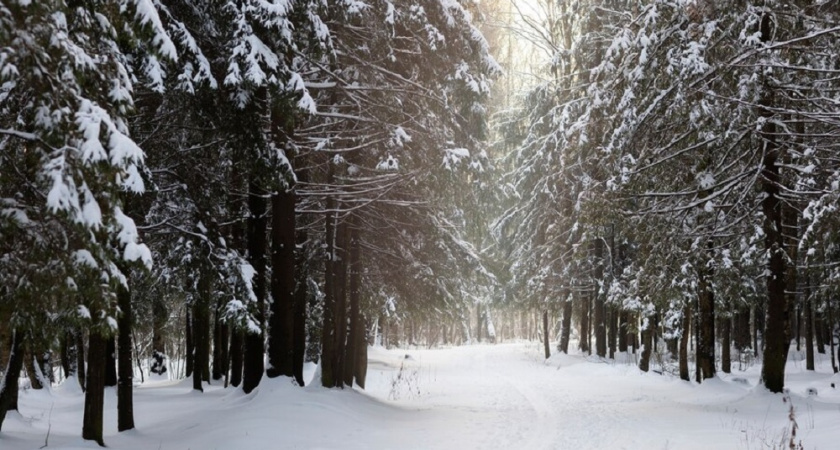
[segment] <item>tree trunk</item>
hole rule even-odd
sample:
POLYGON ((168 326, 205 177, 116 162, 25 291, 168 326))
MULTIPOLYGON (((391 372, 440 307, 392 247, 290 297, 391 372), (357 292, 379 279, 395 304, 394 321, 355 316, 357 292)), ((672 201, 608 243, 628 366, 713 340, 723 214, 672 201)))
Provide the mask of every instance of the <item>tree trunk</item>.
MULTIPOLYGON (((348 335, 347 330, 348 326, 347 275, 349 257, 347 249, 348 238, 346 221, 339 221, 336 226, 336 261, 334 267, 335 280, 334 293, 336 299, 335 304, 335 344, 334 362, 336 387, 344 387, 345 348, 348 335)), ((414 328, 412 327, 409 343, 415 343, 414 328)))
POLYGON ((222 324, 220 316, 221 308, 222 306, 220 301, 217 301, 214 311, 213 318, 213 337, 212 356, 211 379, 215 381, 222 379, 224 373, 222 369, 223 361, 221 353, 223 347, 221 343, 222 337, 222 324))
POLYGON ((186 339, 185 348, 185 377, 187 378, 192 377, 195 347, 193 336, 193 320, 191 312, 191 307, 187 305, 185 315, 185 341, 186 339))
POLYGON ((807 296, 805 296, 804 303, 804 319, 805 335, 806 357, 806 370, 815 370, 814 351, 814 323, 811 299, 807 296))
POLYGON ((121 314, 117 317, 119 349, 118 368, 117 406, 118 410, 118 432, 134 429, 133 400, 133 379, 134 371, 133 367, 131 334, 133 323, 133 314, 131 300, 131 294, 127 288, 122 286, 118 288, 117 299, 121 314))
POLYGON ((601 358, 605 358, 607 354, 606 306, 604 297, 600 290, 599 283, 604 279, 604 242, 600 239, 596 239, 594 243, 595 251, 596 267, 594 276, 595 282, 593 293, 593 329, 595 337, 596 355, 601 358))
MULTIPOLYGON (((335 337, 336 322, 335 311, 336 307, 335 288, 336 281, 335 270, 335 260, 337 255, 335 237, 335 199, 330 196, 326 201, 325 230, 326 247, 324 297, 322 334, 321 339, 321 380, 322 386, 329 388, 337 386, 338 374, 334 365, 335 354, 337 350, 335 346, 336 336, 335 337)), ((330 162, 328 180, 332 180, 333 168, 330 162)))
POLYGON ((105 374, 105 387, 113 387, 117 386, 118 381, 117 377, 116 336, 112 336, 107 339, 105 374))
POLYGON ((616 340, 618 331, 617 327, 618 321, 618 309, 614 306, 610 306, 609 310, 608 319, 609 326, 608 331, 608 337, 609 359, 615 359, 616 347, 616 340))
POLYGON ((619 314, 618 339, 618 351, 622 353, 627 353, 628 349, 628 336, 629 332, 628 327, 628 313, 622 310, 619 314))
MULTIPOLYGON (((782 227, 782 205, 780 197, 780 186, 781 182, 778 162, 780 153, 780 149, 776 142, 776 123, 772 120, 774 101, 772 92, 765 92, 759 102, 759 115, 765 120, 760 135, 763 142, 762 177, 762 190, 764 194, 762 201, 762 210, 765 218, 763 229, 765 236, 765 248, 769 256, 766 271, 767 307, 763 337, 764 344, 762 372, 762 380, 767 389, 775 393, 782 393, 784 386, 784 373, 789 336, 789 315, 786 294, 786 265, 782 227)), ((761 19, 760 29, 762 42, 769 42, 774 32, 774 24, 769 14, 764 14, 761 19)))
MULTIPOLYGON (((823 319, 822 314, 818 311, 813 312, 814 316, 813 323, 813 332, 816 342, 817 352, 821 354, 825 354, 825 339, 823 319)), ((812 312, 813 310, 813 304, 812 306, 812 312)))
MULTIPOLYGON (((306 228, 310 219, 305 215, 300 218, 306 223, 296 235, 295 272, 295 287, 293 311, 294 318, 293 339, 293 370, 294 376, 299 386, 304 386, 303 371, 304 362, 306 358, 307 336, 306 324, 307 320, 308 283, 308 269, 305 265, 306 261, 306 246, 308 239, 306 228)), ((307 161, 296 162, 295 167, 301 168, 297 171, 298 182, 305 183, 309 181, 309 172, 305 167, 307 161)), ((300 203, 300 198, 296 195, 296 202, 300 203)))
POLYGON ((162 299, 155 299, 153 306, 153 321, 152 354, 153 362, 150 371, 158 375, 164 375, 168 370, 167 352, 166 354, 164 330, 168 321, 169 311, 165 303, 162 299))
POLYGON ((25 343, 24 360, 24 366, 27 375, 30 381, 30 387, 34 390, 40 390, 44 388, 44 384, 42 378, 39 376, 40 368, 36 368, 36 363, 34 355, 37 350, 33 350, 33 345, 30 338, 29 342, 25 343))
POLYGON ((24 353, 23 337, 22 333, 12 332, 12 340, 3 378, 0 384, 0 431, 8 411, 17 409, 18 382, 20 373, 23 367, 24 353))
MULTIPOLYGON (((698 314, 697 319, 699 335, 697 353, 697 364, 699 365, 701 378, 699 381, 715 377, 715 317, 714 304, 715 302, 713 288, 711 284, 712 270, 707 267, 701 267, 698 288, 698 314)), ((711 241, 708 245, 708 250, 711 254, 711 241)))
POLYGON ((97 442, 100 446, 104 446, 103 433, 104 394, 108 345, 109 337, 102 336, 98 330, 91 329, 89 335, 89 346, 87 380, 87 387, 85 397, 82 436, 84 440, 92 440, 97 442))
POLYGON ((352 387, 357 370, 355 366, 358 362, 359 346, 367 346, 361 340, 364 336, 364 326, 360 312, 361 306, 361 261, 359 228, 352 222, 350 226, 349 253, 349 302, 350 309, 349 326, 349 333, 345 350, 344 384, 352 387))
POLYGON ((835 348, 833 332, 835 325, 833 314, 833 309, 831 304, 828 301, 826 305, 828 312, 829 327, 832 333, 829 335, 830 341, 830 351, 831 355, 832 367, 834 373, 838 373, 838 368, 837 361, 835 357, 835 348))
POLYGON ((722 345, 721 366, 721 370, 727 374, 731 373, 731 326, 732 320, 728 312, 721 320, 721 333, 722 345))
POLYGON ((679 368, 680 378, 686 381, 690 381, 690 377, 688 361, 688 345, 691 339, 691 316, 692 306, 690 301, 686 301, 683 311, 682 326, 682 335, 679 344, 679 368))
POLYGON ((368 359, 367 349, 368 345, 366 337, 366 322, 363 316, 360 319, 360 325, 357 330, 356 343, 357 341, 354 369, 354 377, 358 386, 363 389, 365 388, 368 359))
POLYGON ((548 315, 548 311, 545 307, 542 312, 543 341, 544 345, 544 350, 545 360, 551 357, 550 350, 549 330, 548 323, 549 325, 548 315))
POLYGON ((567 299, 563 304, 563 315, 559 350, 568 355, 571 328, 572 308, 573 304, 571 300, 567 299))
POLYGON ((74 332, 74 336, 76 340, 77 356, 77 374, 79 383, 83 392, 86 390, 86 375, 87 369, 86 367, 84 333, 82 328, 75 328, 74 332))
POLYGON ((246 330, 244 337, 243 376, 243 391, 250 394, 259 384, 264 372, 264 337, 262 329, 265 317, 266 269, 266 260, 265 256, 267 223, 266 216, 267 203, 265 197, 265 193, 256 180, 252 180, 249 184, 249 190, 248 203, 250 212, 247 223, 247 232, 248 260, 254 270, 254 275, 252 281, 256 302, 253 306, 253 315, 261 328, 257 330, 246 330))
POLYGON ((272 195, 272 230, 271 254, 272 266, 271 285, 272 299, 268 341, 268 358, 269 364, 266 374, 272 378, 279 376, 294 377, 294 338, 295 270, 295 194, 292 186, 286 190, 282 188, 272 195))
POLYGON ((582 352, 591 354, 589 346, 589 323, 590 301, 590 295, 587 293, 581 293, 580 297, 581 299, 581 308, 580 331, 580 340, 579 347, 582 352))
POLYGON ((650 359, 652 352, 652 344, 653 336, 652 321, 648 319, 648 324, 642 332, 642 348, 643 348, 639 364, 640 371, 648 372, 650 367, 650 359))
POLYGON ((203 381, 209 381, 210 369, 210 308, 213 285, 213 279, 209 267, 200 267, 198 289, 193 307, 193 329, 194 339, 193 374, 193 390, 203 391, 203 381))
POLYGON ((243 331, 237 328, 233 328, 231 332, 230 353, 230 358, 231 362, 230 367, 230 385, 237 387, 242 383, 244 356, 243 352, 244 342, 243 331))

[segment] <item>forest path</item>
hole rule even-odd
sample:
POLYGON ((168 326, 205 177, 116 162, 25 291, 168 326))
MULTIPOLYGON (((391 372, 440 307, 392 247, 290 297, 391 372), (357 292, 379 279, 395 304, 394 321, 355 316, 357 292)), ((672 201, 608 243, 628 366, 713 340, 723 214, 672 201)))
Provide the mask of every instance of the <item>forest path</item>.
MULTIPOLYGON (((789 403, 757 386, 760 366, 696 385, 665 374, 641 373, 632 362, 619 363, 578 355, 556 354, 546 361, 538 343, 504 343, 437 349, 371 349, 367 389, 325 389, 314 383, 301 390, 288 378, 263 379, 257 391, 247 395, 237 389, 224 389, 218 382, 205 387, 205 393, 193 391, 191 381, 153 380, 135 389, 135 431, 116 432, 116 392, 108 388, 105 403, 105 441, 111 449, 139 450, 252 449, 389 449, 400 450, 575 449, 743 449, 778 448, 782 434, 791 427, 788 418, 789 403)), ((0 450, 38 449, 48 440, 50 449, 91 449, 99 447, 79 438, 84 398, 75 380, 49 391, 20 390, 21 413, 10 413, 0 434, 0 450)), ((831 389, 831 383, 840 384, 840 375, 832 375, 829 360, 821 356, 817 372, 807 372, 799 361, 788 364, 787 383, 799 426, 797 436, 807 448, 835 448, 840 431, 840 389, 831 389), (808 396, 807 389, 818 388, 820 396, 808 396)), ((314 376, 314 366, 308 366, 307 375, 314 376)))
POLYGON ((372 349, 372 360, 408 357, 399 363, 411 381, 411 387, 392 373, 372 365, 372 383, 367 392, 381 398, 396 397, 395 404, 420 410, 410 426, 401 430, 407 448, 506 449, 659 449, 760 448, 780 437, 786 425, 786 405, 766 393, 750 387, 757 383, 757 371, 738 374, 750 384, 735 383, 728 374, 700 385, 685 382, 671 376, 640 372, 632 362, 622 363, 577 355, 555 355, 547 362, 538 343, 522 344, 476 345, 439 350, 399 350, 405 354, 372 349))

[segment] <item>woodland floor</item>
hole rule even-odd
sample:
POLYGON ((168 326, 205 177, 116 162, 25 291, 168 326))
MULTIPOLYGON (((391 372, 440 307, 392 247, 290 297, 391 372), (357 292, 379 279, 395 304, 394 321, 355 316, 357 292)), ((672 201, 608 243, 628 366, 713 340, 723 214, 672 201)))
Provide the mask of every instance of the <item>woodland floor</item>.
MULTIPOLYGON (((190 381, 151 380, 135 389, 136 431, 116 433, 116 391, 108 390, 106 401, 105 440, 110 449, 633 449, 750 449, 787 448, 791 424, 789 413, 792 403, 798 428, 795 440, 807 449, 834 449, 840 440, 840 376, 832 375, 828 355, 818 355, 816 372, 805 372, 800 353, 792 352, 788 367, 789 396, 774 395, 757 386, 760 367, 756 364, 740 372, 736 361, 733 373, 701 384, 684 382, 669 374, 641 373, 627 355, 621 355, 626 362, 605 361, 579 355, 556 355, 544 362, 537 343, 508 343, 429 350, 419 349, 388 350, 371 348, 367 390, 330 391, 313 385, 300 390, 288 380, 264 380, 256 393, 248 396, 238 390, 209 386, 204 394, 192 391, 190 381), (809 395, 808 389, 816 389, 817 395, 809 395)), ((38 449, 48 440, 48 448, 99 448, 80 439, 83 397, 75 380, 48 391, 21 390, 21 414, 9 413, 0 436, 1 450, 38 449)))

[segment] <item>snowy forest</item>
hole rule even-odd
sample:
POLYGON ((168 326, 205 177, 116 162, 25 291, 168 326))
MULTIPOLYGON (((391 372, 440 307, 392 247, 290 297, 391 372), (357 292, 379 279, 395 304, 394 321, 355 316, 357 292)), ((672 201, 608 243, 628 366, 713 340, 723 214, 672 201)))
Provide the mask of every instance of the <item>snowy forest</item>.
MULTIPOLYGON (((0 448, 237 448, 515 448, 668 448, 828 448, 835 444, 840 316, 840 1, 822 0, 0 0, 0 448), (665 431, 628 438, 594 431, 612 421, 600 408, 574 427, 591 434, 563 436, 564 400, 558 377, 571 377, 576 390, 616 388, 596 402, 621 405, 629 416, 666 403, 673 425, 714 423, 712 441, 676 440, 665 431), (501 404, 522 417, 521 436, 453 432, 467 403, 481 397, 479 423, 502 428, 501 404), (211 412, 256 423, 252 437, 212 437, 211 412), (345 423, 350 415, 365 424, 367 442, 345 423), (390 404, 403 401, 425 414, 417 417, 390 404), (442 431, 430 439, 414 421, 442 431), (322 428, 332 428, 335 440, 319 441, 322 428), (773 425, 754 425, 773 410, 773 425)), ((568 404, 592 406, 593 392, 568 404)))

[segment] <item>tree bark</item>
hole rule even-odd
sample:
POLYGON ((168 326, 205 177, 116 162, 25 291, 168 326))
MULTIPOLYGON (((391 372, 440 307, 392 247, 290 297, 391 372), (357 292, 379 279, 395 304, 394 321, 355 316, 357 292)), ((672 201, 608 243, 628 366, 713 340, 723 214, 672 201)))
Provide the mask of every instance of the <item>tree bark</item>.
POLYGON ((2 426, 8 410, 17 410, 17 404, 18 384, 19 376, 23 366, 24 355, 23 334, 13 330, 11 337, 12 340, 3 378, 2 383, 0 383, 0 412, 0 430, 2 430, 2 426))
POLYGON ((642 332, 642 348, 643 348, 639 364, 640 371, 648 372, 650 367, 650 360, 652 352, 652 344, 653 336, 652 321, 648 319, 648 324, 642 332))
POLYGON ((116 336, 112 336, 107 339, 107 343, 105 373, 105 387, 113 387, 117 386, 118 381, 117 377, 116 336))
POLYGON ((244 337, 243 376, 243 391, 250 394, 259 384, 264 372, 264 337, 262 329, 265 317, 266 269, 266 260, 265 255, 267 222, 266 217, 267 203, 265 197, 265 193, 256 180, 250 180, 248 202, 250 212, 247 223, 247 232, 248 260, 254 270, 254 275, 252 281, 256 302, 253 306, 253 315, 261 328, 260 330, 246 330, 244 337))
POLYGON ((193 308, 193 329, 195 349, 193 355, 193 390, 203 391, 203 382, 210 380, 210 311, 213 283, 212 275, 208 267, 200 267, 198 287, 193 308))
POLYGON ((118 409, 118 432, 134 429, 133 400, 133 369, 131 333, 133 322, 133 314, 131 300, 131 294, 125 286, 119 286, 117 293, 118 305, 121 312, 117 319, 118 331, 118 346, 119 350, 118 367, 117 405, 118 409))
POLYGON ((729 374, 731 371, 731 327, 732 319, 728 312, 721 320, 721 336, 722 344, 721 367, 722 372, 729 374))
POLYGON ((566 299, 563 304, 563 315, 559 350, 564 353, 568 354, 569 343, 570 339, 572 312, 572 308, 573 304, 571 300, 566 299))
POLYGON ((242 383, 243 367, 244 358, 243 349, 244 344, 243 331, 237 328, 233 328, 231 332, 230 353, 230 358, 231 362, 230 367, 230 385, 237 387, 242 383))
POLYGON ((702 266, 698 286, 698 315, 697 319, 699 335, 697 353, 697 361, 700 371, 700 381, 715 377, 715 329, 714 294, 710 279, 712 275, 711 269, 702 266))
POLYGON ((194 357, 195 347, 193 337, 193 320, 191 312, 191 307, 187 305, 185 315, 185 369, 185 377, 188 378, 192 376, 193 370, 194 357))
MULTIPOLYGON (((335 334, 336 322, 335 311, 336 307, 335 288, 336 281, 335 272, 335 260, 337 255, 335 237, 335 215, 334 211, 336 207, 334 197, 328 197, 326 201, 325 234, 327 256, 325 260, 325 275, 323 320, 321 342, 321 380, 322 386, 329 388, 337 386, 338 373, 334 364, 336 350, 335 343, 336 338, 335 334)), ((330 163, 328 179, 332 180, 333 166, 330 163)))
POLYGON ((811 304, 811 300, 807 295, 804 300, 804 319, 805 335, 806 357, 806 370, 815 370, 814 357, 814 326, 813 313, 811 304))
MULTIPOLYGON (((335 301, 335 344, 334 362, 336 387, 344 387, 344 367, 346 363, 344 350, 347 342, 348 316, 347 285, 348 255, 347 248, 348 238, 346 221, 339 221, 336 226, 336 260, 334 265, 335 283, 334 289, 335 301)), ((409 343, 415 342, 414 329, 409 337, 409 343)))
POLYGON ((615 359, 616 347, 616 341, 618 330, 617 326, 618 324, 618 309, 614 306, 610 306, 609 310, 608 319, 609 326, 608 331, 608 339, 609 359, 615 359))
POLYGON ((680 378, 686 381, 690 381, 690 377, 688 359, 688 345, 691 339, 691 316, 692 306, 690 301, 686 301, 683 309, 682 328, 682 335, 679 344, 679 368, 680 378))
POLYGON ((592 354, 589 345, 589 329, 590 297, 590 293, 581 293, 580 297, 581 299, 581 308, 580 331, 580 340, 579 347, 582 352, 592 354))
MULTIPOLYGON (((773 96, 772 92, 765 92, 759 102, 759 115, 765 120, 760 135, 763 142, 763 154, 761 171, 763 192, 762 209, 765 218, 763 228, 765 235, 765 248, 769 256, 766 279, 767 299, 767 306, 763 337, 764 343, 762 372, 762 380, 767 389, 775 393, 782 393, 784 386, 784 372, 789 336, 789 314, 786 294, 786 264, 784 250, 784 238, 782 230, 782 205, 780 197, 780 186, 781 182, 778 162, 781 150, 776 142, 777 127, 772 118, 773 96)), ((761 17, 760 30, 762 42, 769 42, 774 32, 774 25, 769 13, 761 17)))
POLYGON ((542 320, 543 336, 544 350, 545 360, 551 357, 550 350, 549 330, 548 323, 549 325, 548 315, 548 311, 545 307, 542 312, 542 320))
POLYGON ((619 312, 618 341, 618 351, 622 353, 627 353, 628 347, 628 336, 629 332, 628 327, 628 313, 624 311, 619 312))
POLYGON ((294 377, 294 338, 295 270, 295 194, 292 186, 274 193, 271 198, 272 205, 271 254, 272 265, 271 286, 272 295, 271 314, 269 322, 268 349, 268 357, 269 365, 266 373, 268 377, 287 376, 294 377))
POLYGON ((354 376, 356 383, 360 388, 365 389, 366 376, 368 365, 368 345, 366 337, 366 322, 364 317, 360 317, 360 325, 357 330, 356 343, 357 341, 354 369, 354 376))
POLYGON ((102 336, 98 330, 91 328, 89 334, 89 346, 87 380, 87 387, 85 397, 82 436, 84 440, 92 440, 104 447, 103 431, 104 394, 108 345, 109 338, 102 336))
POLYGON ((158 375, 162 375, 168 371, 167 353, 166 353, 164 332, 168 319, 169 311, 163 299, 155 299, 153 305, 153 318, 152 357, 154 361, 150 371, 158 375))
POLYGON ((598 357, 605 358, 607 354, 606 307, 604 296, 601 292, 600 285, 604 277, 604 243, 602 239, 596 239, 594 243, 596 264, 593 297, 594 301, 593 322, 593 329, 595 336, 595 341, 596 353, 598 357))
POLYGON ((222 324, 220 316, 221 308, 222 307, 221 302, 217 301, 213 315, 213 337, 212 356, 211 379, 215 381, 222 379, 224 375, 222 368, 223 363, 222 354, 222 324))
POLYGON ((360 340, 364 337, 364 326, 360 312, 361 306, 361 261, 359 228, 352 222, 350 226, 349 253, 349 299, 350 313, 349 322, 349 333, 345 350, 344 384, 352 387, 357 370, 355 366, 358 362, 359 347, 366 344, 360 340))

